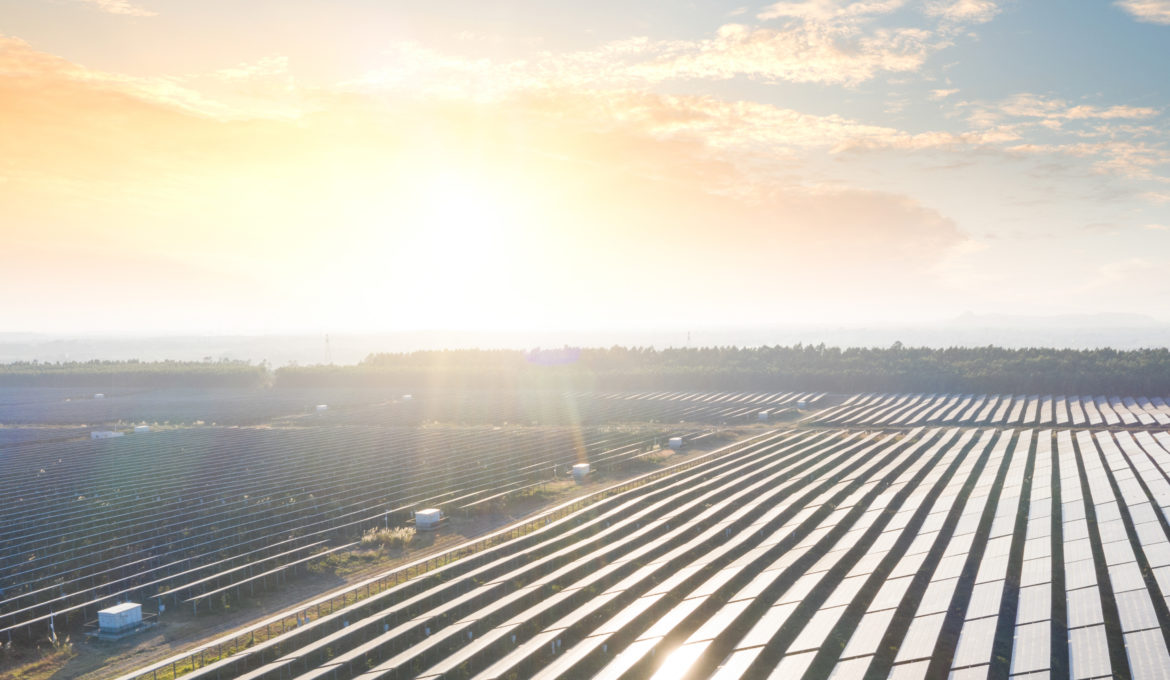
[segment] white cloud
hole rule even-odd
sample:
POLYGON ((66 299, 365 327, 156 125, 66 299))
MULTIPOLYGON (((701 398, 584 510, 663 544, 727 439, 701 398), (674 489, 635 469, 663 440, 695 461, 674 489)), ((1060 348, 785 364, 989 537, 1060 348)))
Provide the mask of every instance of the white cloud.
MULTIPOLYGON (((967 109, 969 122, 977 127, 984 127, 1002 123, 1008 119, 1015 119, 1015 124, 1030 125, 1039 125, 1055 132, 1063 129, 1066 123, 1081 124, 1073 131, 1081 136, 1111 135, 1121 130, 1104 121, 1145 120, 1158 116, 1162 111, 1152 107, 1140 107, 1124 105, 1098 106, 1083 104, 1071 104, 1065 100, 1028 93, 1020 93, 994 104, 978 102, 962 102, 957 106, 967 109)), ((1131 129, 1129 133, 1138 134, 1141 130, 1131 129)))
MULTIPOLYGON (((704 41, 653 41, 644 37, 609 43, 598 49, 566 54, 544 53, 537 59, 502 62, 454 57, 414 45, 401 45, 391 67, 346 85, 350 90, 500 101, 547 92, 586 93, 586 106, 603 106, 594 119, 638 123, 662 138, 682 138, 714 150, 750 157, 771 154, 782 159, 813 151, 832 154, 856 151, 928 152, 968 152, 978 150, 1056 160, 1078 159, 1083 170, 1136 180, 1161 180, 1170 157, 1162 141, 1161 110, 1145 106, 1088 104, 1025 92, 998 102, 956 102, 953 110, 967 112, 967 129, 906 130, 836 115, 816 115, 750 101, 730 101, 713 97, 652 95, 647 87, 675 78, 731 78, 746 75, 759 79, 857 84, 884 70, 910 70, 934 48, 926 31, 916 39, 919 51, 900 55, 907 62, 883 61, 882 50, 835 51, 832 31, 855 31, 850 21, 827 30, 817 22, 782 31, 736 25, 724 26, 715 37, 704 41), (819 30, 829 31, 824 41, 809 40, 819 30)), ((769 10, 799 16, 832 16, 831 3, 809 2, 769 10)), ((932 90, 929 98, 939 101, 957 94, 957 87, 932 90)), ((888 112, 901 109, 898 99, 888 99, 888 112)))
POLYGON ((1149 107, 1136 107, 1121 105, 1102 107, 1087 105, 1071 105, 1060 99, 1050 99, 1035 94, 1023 93, 1015 96, 1002 103, 999 108, 1004 113, 1011 116, 1050 119, 1078 120, 1095 119, 1105 120, 1112 119, 1143 119, 1150 118, 1158 114, 1159 110, 1149 107))
POLYGON ((781 18, 794 18, 810 21, 824 22, 829 20, 854 19, 889 13, 899 9, 905 4, 905 0, 888 0, 860 1, 843 4, 837 0, 805 0, 800 2, 779 2, 764 9, 757 17, 762 20, 781 18))
POLYGON ((1115 4, 1139 20, 1145 22, 1166 25, 1170 25, 1170 0, 1119 0, 1115 4))
POLYGON ((929 55, 942 47, 928 30, 917 28, 884 28, 865 31, 851 24, 799 23, 778 29, 729 24, 720 27, 712 37, 698 40, 655 40, 639 37, 610 42, 594 49, 568 53, 543 52, 530 58, 507 61, 451 56, 414 43, 398 43, 390 47, 391 64, 345 84, 358 87, 390 87, 405 86, 485 97, 519 88, 591 88, 624 89, 649 87, 659 83, 682 80, 726 80, 742 76, 767 82, 778 81, 856 85, 883 73, 917 72, 929 55))
POLYGON ((283 76, 288 73, 288 57, 279 55, 262 58, 253 63, 243 62, 236 66, 217 70, 213 75, 218 78, 225 80, 245 80, 260 77, 283 76))
POLYGON ((838 115, 816 115, 751 101, 729 101, 703 96, 673 96, 627 93, 606 96, 596 92, 590 99, 605 109, 597 114, 599 118, 611 118, 644 130, 658 138, 685 138, 722 152, 785 154, 799 150, 820 150, 835 154, 853 150, 894 150, 909 151, 968 148, 1002 144, 1019 139, 1014 133, 996 128, 958 133, 935 131, 912 133, 891 127, 868 124, 838 115))
POLYGON ((971 24, 986 23, 996 16, 1000 11, 998 4, 991 0, 950 0, 931 2, 926 5, 925 10, 928 16, 936 17, 952 23, 971 24))
POLYGON ((116 92, 165 108, 217 119, 229 119, 248 118, 265 113, 232 106, 209 94, 198 86, 199 76, 134 76, 121 73, 90 69, 49 54, 37 51, 24 40, 0 36, 0 72, 13 81, 35 82, 39 80, 51 81, 53 90, 61 98, 64 92, 80 89, 116 92))
POLYGON ((1021 136, 1009 126, 995 125, 960 132, 938 131, 910 132, 889 126, 875 125, 836 114, 818 115, 748 100, 731 101, 711 96, 649 93, 636 88, 609 89, 602 83, 590 83, 576 68, 542 62, 545 70, 558 75, 548 81, 535 77, 521 65, 502 65, 454 60, 414 47, 404 52, 396 66, 344 84, 343 91, 478 100, 486 97, 502 105, 520 98, 546 103, 549 108, 579 110, 603 127, 614 124, 631 125, 661 139, 683 139, 719 152, 733 152, 750 156, 758 154, 788 155, 804 150, 818 150, 834 154, 864 150, 921 151, 939 149, 952 150, 996 146, 1019 141, 1021 136))
POLYGON ((115 14, 131 16, 140 16, 144 17, 157 16, 156 12, 139 7, 126 0, 79 0, 91 5, 104 12, 115 14))
POLYGON ((1136 107, 1120 105, 1104 108, 1083 105, 1071 107, 1062 116, 1070 120, 1089 119, 1098 119, 1102 120, 1115 119, 1146 119, 1157 115, 1159 110, 1149 107, 1136 107))
POLYGON ((906 0, 807 0, 774 3, 756 15, 763 25, 738 22, 721 25, 708 38, 660 40, 639 36, 613 41, 592 49, 566 53, 548 51, 512 61, 455 57, 412 43, 399 43, 390 48, 396 63, 391 67, 349 83, 403 83, 409 80, 429 90, 436 86, 435 77, 417 78, 422 72, 445 76, 444 89, 485 96, 520 82, 536 87, 617 88, 643 88, 666 82, 686 80, 728 80, 741 77, 767 82, 819 83, 854 86, 883 75, 893 79, 918 72, 930 56, 949 46, 961 24, 987 20, 998 8, 986 0, 965 0, 938 7, 929 15, 937 21, 922 22, 922 15, 897 12, 907 6, 906 0))
POLYGON ((1151 179, 1157 176, 1156 169, 1170 164, 1170 154, 1164 149, 1142 143, 1115 141, 1100 145, 1100 159, 1095 162, 1094 167, 1100 172, 1120 175, 1136 179, 1151 179))
POLYGON ((1170 164, 1170 153, 1165 149, 1142 143, 1121 141, 1106 141, 1093 143, 1083 142, 1063 144, 1048 144, 1024 143, 1009 147, 1005 150, 1012 153, 1030 155, 1057 154, 1092 160, 1092 168, 1099 173, 1116 175, 1136 179, 1155 179, 1159 177, 1155 170, 1170 164))
POLYGON ((908 72, 918 70, 929 55, 939 47, 928 30, 916 28, 885 28, 863 31, 850 24, 825 24, 812 22, 776 29, 730 24, 720 28, 715 37, 695 42, 688 41, 650 45, 651 59, 628 69, 630 73, 651 81, 686 78, 707 79, 729 79, 741 75, 768 81, 811 82, 854 85, 871 79, 881 72, 908 72))

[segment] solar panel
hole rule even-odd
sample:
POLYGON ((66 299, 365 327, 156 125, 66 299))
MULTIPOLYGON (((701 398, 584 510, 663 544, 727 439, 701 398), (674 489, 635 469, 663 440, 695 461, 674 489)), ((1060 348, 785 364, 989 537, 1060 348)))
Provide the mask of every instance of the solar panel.
MULTIPOLYGON (((1161 506, 1170 504, 1170 434, 1136 431, 943 429, 826 430, 730 458, 720 465, 664 475, 652 491, 634 488, 572 524, 574 540, 530 536, 531 547, 498 563, 484 557, 484 579, 416 584, 425 598, 431 588, 450 588, 426 608, 410 609, 388 597, 380 607, 376 637, 332 631, 330 663, 375 668, 367 678, 389 676, 391 658, 422 678, 457 673, 487 677, 675 677, 689 667, 702 677, 864 678, 985 677, 1104 677, 1125 670, 1113 667, 1123 648, 1132 678, 1159 677, 1170 665, 1164 631, 1170 630, 1170 542, 1161 506), (401 626, 383 632, 380 622, 399 610, 434 629, 425 638, 401 626)), ((1011 410, 1005 417, 1031 423, 1073 422, 1084 403, 1080 398, 874 395, 857 400, 857 407, 921 408, 914 419, 972 417, 991 408, 1011 410)), ((1122 422, 1127 411, 1137 424, 1142 403, 1093 399, 1092 404, 1122 422)), ((312 656, 308 672, 329 675, 333 667, 312 656)), ((273 675, 294 668, 294 651, 270 669, 273 675)), ((718 402, 739 403, 743 396, 720 395, 718 402)))

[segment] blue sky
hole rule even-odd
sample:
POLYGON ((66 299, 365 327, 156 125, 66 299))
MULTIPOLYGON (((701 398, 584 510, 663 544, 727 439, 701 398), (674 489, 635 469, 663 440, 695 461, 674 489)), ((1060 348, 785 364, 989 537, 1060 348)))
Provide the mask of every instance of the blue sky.
POLYGON ((0 256, 0 284, 44 290, 39 300, 8 302, 8 316, 21 330, 387 330, 434 327, 511 329, 705 323, 931 321, 963 313, 1057 314, 1120 311, 1166 316, 1156 303, 1170 294, 1170 104, 1165 67, 1170 61, 1170 0, 1079 3, 1006 0, 815 0, 773 3, 326 2, 127 0, 1 0, 0 5, 0 123, 14 133, 0 141, 0 222, 30 257, 0 256), (144 320, 114 321, 92 311, 95 300, 136 298, 159 312, 144 320), (93 261, 117 259, 121 274, 107 277, 93 261), (80 297, 62 281, 92 281, 80 297), (427 282, 424 296, 397 295, 427 282), (263 263, 241 253, 264 251, 263 263))

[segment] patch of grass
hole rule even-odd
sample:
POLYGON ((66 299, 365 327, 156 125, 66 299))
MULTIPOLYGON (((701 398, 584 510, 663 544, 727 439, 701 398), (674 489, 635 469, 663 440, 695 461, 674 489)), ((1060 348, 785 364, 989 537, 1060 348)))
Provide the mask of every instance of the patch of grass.
POLYGON ((4 651, 0 657, 0 676, 8 680, 47 680, 59 672, 77 653, 67 636, 63 641, 47 647, 39 647, 32 649, 15 647, 10 643, 0 645, 4 651))
POLYGON ((363 534, 360 545, 367 548, 378 547, 390 550, 401 550, 410 545, 416 534, 416 530, 412 527, 376 528, 370 529, 363 534))
POLYGON ((307 567, 308 572, 316 575, 327 574, 345 576, 356 572, 381 561, 388 557, 393 557, 403 553, 415 543, 416 530, 411 527, 375 528, 370 529, 363 534, 360 542, 361 548, 333 553, 309 563, 307 567))
POLYGON ((526 489, 515 495, 515 499, 526 501, 548 501, 558 499, 575 488, 577 484, 571 480, 562 480, 545 483, 539 486, 526 489))
POLYGON ((309 562, 307 569, 310 574, 319 575, 329 574, 343 576, 354 572, 379 560, 383 557, 379 550, 354 550, 329 554, 323 558, 309 562))

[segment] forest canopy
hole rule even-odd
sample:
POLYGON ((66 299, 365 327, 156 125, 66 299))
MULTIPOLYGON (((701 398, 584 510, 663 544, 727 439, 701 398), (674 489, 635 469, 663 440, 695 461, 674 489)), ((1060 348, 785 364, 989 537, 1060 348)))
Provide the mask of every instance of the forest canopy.
POLYGON ((844 392, 905 392, 1032 393, 1162 395, 1170 392, 1170 351, 1164 348, 1121 351, 1110 349, 1077 350, 1044 348, 1009 349, 997 347, 909 348, 897 343, 887 348, 843 348, 809 345, 759 347, 558 349, 553 351, 463 350, 371 355, 358 365, 287 367, 276 370, 276 386, 372 386, 410 389, 437 388, 460 389, 557 388, 620 390, 782 390, 844 392))
POLYGON ((431 389, 552 389, 636 391, 664 390, 882 392, 922 392, 1170 395, 1170 350, 1164 348, 1121 351, 1110 349, 1077 350, 1042 348, 1007 349, 998 347, 911 348, 896 344, 887 348, 843 348, 799 344, 794 346, 653 349, 648 347, 564 348, 549 350, 460 350, 373 354, 356 365, 286 366, 271 372, 267 366, 240 361, 194 362, 97 361, 60 363, 16 363, 0 365, 0 386, 117 387, 372 387, 420 391, 431 389))
POLYGON ((246 388, 263 386, 269 379, 269 372, 266 366, 241 361, 193 362, 164 361, 158 362, 142 362, 131 360, 45 363, 27 362, 0 364, 0 387, 71 387, 114 388, 191 387, 196 388, 227 387, 246 388))

